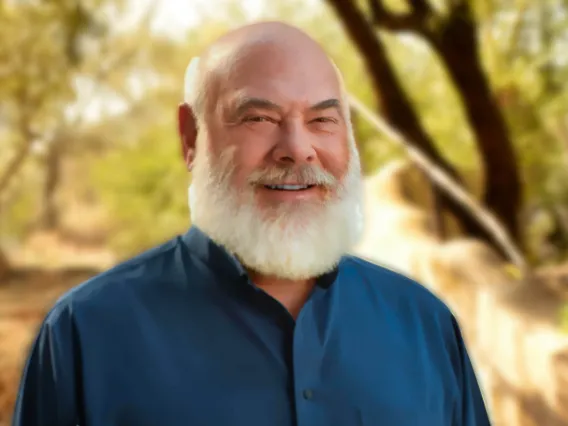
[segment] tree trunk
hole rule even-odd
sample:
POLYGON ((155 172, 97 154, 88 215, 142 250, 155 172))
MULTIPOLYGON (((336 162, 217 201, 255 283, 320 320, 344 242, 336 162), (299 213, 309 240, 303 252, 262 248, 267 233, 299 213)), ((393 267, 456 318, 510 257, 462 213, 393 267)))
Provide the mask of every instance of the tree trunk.
POLYGON ((37 138, 31 127, 31 119, 24 104, 25 96, 22 94, 19 98, 19 103, 17 106, 20 111, 20 115, 18 121, 17 126, 21 139, 21 144, 18 148, 13 158, 9 161, 4 170, 0 175, 0 197, 6 189, 7 190, 12 181, 21 169, 32 152, 32 148, 37 138))
POLYGON ((0 287, 3 283, 7 283, 8 279, 12 273, 12 269, 7 257, 2 249, 0 247, 0 287))
POLYGON ((17 174, 22 166, 24 165, 25 161, 30 153, 31 149, 31 142, 27 141, 24 141, 12 159, 10 160, 5 169, 0 176, 0 194, 2 194, 9 186, 12 180, 17 174))
POLYGON ((46 156, 44 165, 45 169, 45 177, 42 195, 42 214, 39 220, 40 225, 42 229, 49 230, 58 229, 60 216, 56 200, 57 190, 61 181, 62 145, 60 141, 56 138, 50 145, 46 156))
POLYGON ((432 45, 444 64, 448 73, 458 92, 465 109, 466 116, 477 142, 477 146, 480 151, 486 180, 484 204, 497 215, 515 242, 520 242, 518 216, 518 212, 521 206, 521 183, 514 150, 504 118, 494 97, 479 58, 475 23, 467 5, 459 9, 430 40, 432 45))
MULTIPOLYGON (((439 153, 430 137, 424 129, 410 101, 404 92, 388 59, 384 46, 371 25, 353 2, 344 0, 327 0, 336 12, 348 35, 360 51, 376 92, 379 96, 379 101, 381 112, 385 119, 406 138, 455 179, 461 182, 456 171, 439 153)), ((436 210, 446 207, 459 221, 467 234, 480 238, 501 252, 495 244, 486 230, 482 228, 469 212, 449 196, 436 187, 436 198, 441 204, 436 210)))

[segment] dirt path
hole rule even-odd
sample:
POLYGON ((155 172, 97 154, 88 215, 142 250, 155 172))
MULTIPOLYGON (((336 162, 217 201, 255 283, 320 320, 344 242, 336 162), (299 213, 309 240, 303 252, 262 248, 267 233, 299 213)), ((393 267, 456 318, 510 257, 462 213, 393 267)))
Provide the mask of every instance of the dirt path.
POLYGON ((8 426, 12 413, 22 366, 30 344, 40 323, 55 301, 66 291, 96 274, 99 270, 82 268, 82 269, 47 270, 33 269, 20 270, 13 273, 9 280, 5 280, 0 287, 0 426, 8 426))

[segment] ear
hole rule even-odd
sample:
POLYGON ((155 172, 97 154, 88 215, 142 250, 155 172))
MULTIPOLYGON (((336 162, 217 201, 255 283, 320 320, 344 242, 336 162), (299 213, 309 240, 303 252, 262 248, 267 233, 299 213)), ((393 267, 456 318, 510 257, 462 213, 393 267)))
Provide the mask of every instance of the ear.
POLYGON ((189 171, 192 169, 195 156, 196 142, 198 132, 196 119, 192 109, 187 103, 181 103, 178 108, 178 131, 180 139, 183 157, 189 171))

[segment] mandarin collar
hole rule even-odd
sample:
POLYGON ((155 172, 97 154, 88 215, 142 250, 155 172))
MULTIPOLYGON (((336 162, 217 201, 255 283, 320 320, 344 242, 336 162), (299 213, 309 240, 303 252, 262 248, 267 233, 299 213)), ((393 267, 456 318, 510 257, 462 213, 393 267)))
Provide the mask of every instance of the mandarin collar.
MULTIPOLYGON (((250 283, 249 277, 247 271, 234 255, 226 250, 224 247, 214 241, 202 230, 193 224, 185 235, 182 236, 182 240, 189 250, 190 254, 201 260, 215 276, 219 278, 222 282, 232 283, 236 281, 244 281, 250 283)), ((329 288, 336 279, 339 271, 337 266, 329 272, 324 274, 316 279, 316 285, 324 289, 329 288)))

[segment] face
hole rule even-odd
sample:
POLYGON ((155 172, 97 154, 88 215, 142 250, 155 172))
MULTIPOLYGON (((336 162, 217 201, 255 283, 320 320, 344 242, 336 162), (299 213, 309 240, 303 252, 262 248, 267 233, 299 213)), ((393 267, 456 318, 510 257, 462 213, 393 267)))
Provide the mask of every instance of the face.
POLYGON ((216 90, 218 97, 206 118, 198 137, 191 192, 192 222, 235 254, 245 265, 263 274, 296 279, 313 277, 330 270, 358 236, 360 216, 359 163, 338 77, 333 67, 323 55, 301 57, 277 50, 271 46, 263 46, 245 56, 222 80, 216 90))
POLYGON ((297 59, 278 52, 272 52, 268 45, 252 53, 229 74, 219 89, 219 99, 208 123, 212 156, 218 157, 227 147, 234 150, 234 173, 232 177, 232 184, 235 190, 242 194, 254 193, 254 201, 258 208, 266 214, 276 210, 293 210, 306 205, 320 204, 334 194, 347 170, 349 155, 347 140, 347 126, 341 110, 341 93, 336 74, 326 58, 306 58, 300 67, 297 59), (323 72, 311 72, 310 66, 323 72))

